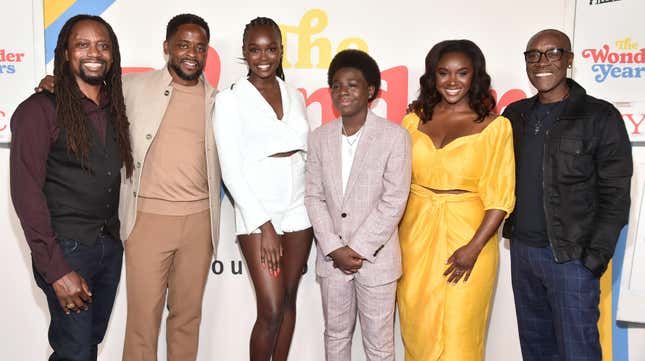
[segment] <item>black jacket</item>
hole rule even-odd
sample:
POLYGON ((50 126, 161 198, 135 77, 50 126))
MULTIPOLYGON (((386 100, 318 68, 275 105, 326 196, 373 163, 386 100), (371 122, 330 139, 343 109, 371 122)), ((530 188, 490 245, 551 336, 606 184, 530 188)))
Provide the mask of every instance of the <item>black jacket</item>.
MULTIPOLYGON (((632 155, 631 146, 623 119, 617 109, 608 102, 588 96, 583 88, 573 80, 567 79, 570 90, 565 108, 545 137, 543 164, 543 200, 548 238, 556 262, 561 263, 574 259, 581 259, 584 265, 597 276, 602 275, 614 252, 618 236, 623 226, 627 223, 630 203, 630 184, 632 172, 632 155)), ((515 160, 519 159, 523 129, 528 121, 528 115, 537 100, 535 96, 510 104, 503 113, 511 121, 514 135, 515 160)), ((503 229, 504 238, 512 239, 515 214, 511 214, 503 229)), ((518 163, 517 175, 522 165, 518 163)))

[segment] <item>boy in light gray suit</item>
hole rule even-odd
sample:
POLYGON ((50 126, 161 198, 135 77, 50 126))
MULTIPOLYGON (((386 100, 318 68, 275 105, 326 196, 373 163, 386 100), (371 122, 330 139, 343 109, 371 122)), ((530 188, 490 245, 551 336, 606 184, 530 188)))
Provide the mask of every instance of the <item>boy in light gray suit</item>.
POLYGON ((317 254, 316 271, 321 287, 325 320, 325 348, 327 361, 343 361, 351 359, 351 342, 358 312, 367 361, 394 360, 394 318, 396 283, 401 274, 401 259, 397 227, 408 197, 411 176, 410 141, 408 133, 398 125, 375 115, 369 110, 368 105, 377 96, 380 86, 380 72, 377 64, 368 54, 357 50, 345 50, 335 56, 329 67, 328 78, 333 104, 342 117, 318 128, 310 137, 306 173, 305 203, 317 241, 317 254))

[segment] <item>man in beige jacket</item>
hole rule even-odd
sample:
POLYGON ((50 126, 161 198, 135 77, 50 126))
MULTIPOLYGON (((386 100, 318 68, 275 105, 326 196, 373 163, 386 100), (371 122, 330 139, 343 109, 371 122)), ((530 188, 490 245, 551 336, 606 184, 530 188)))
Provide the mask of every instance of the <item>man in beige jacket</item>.
POLYGON ((219 231, 220 199, 220 171, 213 134, 211 118, 216 91, 201 75, 208 51, 209 27, 202 18, 189 14, 182 14, 172 18, 168 24, 164 50, 169 62, 163 69, 144 73, 130 74, 123 77, 124 93, 128 118, 131 123, 132 149, 135 167, 133 177, 124 180, 121 187, 120 212, 122 223, 121 236, 125 243, 128 311, 123 361, 157 360, 157 343, 163 309, 167 297, 169 313, 166 324, 168 361, 187 361, 196 359, 200 325, 202 300, 212 254, 216 250, 219 231))

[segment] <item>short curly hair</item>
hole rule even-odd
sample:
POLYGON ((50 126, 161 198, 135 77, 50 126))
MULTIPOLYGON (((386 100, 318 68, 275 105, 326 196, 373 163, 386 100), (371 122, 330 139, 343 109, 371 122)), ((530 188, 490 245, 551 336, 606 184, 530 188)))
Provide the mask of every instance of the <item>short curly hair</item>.
POLYGON ((168 22, 166 30, 166 41, 169 41, 172 36, 176 33, 181 25, 189 24, 193 24, 203 28, 206 34, 207 41, 210 41, 210 32, 209 27, 207 23, 204 19, 199 16, 192 14, 180 14, 175 16, 168 22))
POLYGON ((368 101, 373 101, 378 95, 381 84, 381 74, 377 63, 371 56, 361 50, 351 49, 340 51, 332 60, 328 69, 328 84, 331 88, 335 73, 342 68, 353 68, 359 70, 367 82, 368 86, 374 86, 374 92, 368 101))
POLYGON ((469 106, 478 116, 475 122, 482 122, 487 115, 491 114, 497 104, 490 91, 491 78, 486 71, 486 65, 484 55, 478 46, 473 42, 469 40, 447 40, 439 43, 432 47, 425 59, 425 73, 419 78, 420 89, 418 98, 409 105, 409 111, 414 112, 420 119, 424 123, 430 120, 432 117, 434 107, 441 101, 441 96, 436 88, 436 72, 438 64, 443 56, 448 53, 461 53, 467 56, 471 60, 473 68, 473 77, 470 88, 468 92, 469 98, 469 106))

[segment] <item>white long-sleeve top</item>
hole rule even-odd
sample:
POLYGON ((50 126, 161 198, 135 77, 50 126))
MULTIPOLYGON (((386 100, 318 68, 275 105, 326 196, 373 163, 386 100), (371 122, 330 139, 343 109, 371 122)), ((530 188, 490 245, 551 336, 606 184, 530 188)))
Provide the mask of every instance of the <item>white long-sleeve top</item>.
POLYGON ((260 93, 244 76, 231 87, 218 93, 216 97, 213 120, 215 137, 221 168, 222 178, 234 201, 237 234, 250 234, 261 225, 270 220, 270 215, 262 204, 262 196, 256 193, 254 184, 264 181, 254 170, 260 161, 274 154, 295 150, 306 151, 309 126, 306 116, 306 108, 302 94, 277 77, 281 93, 283 113, 283 119, 278 119, 273 109, 260 93))

